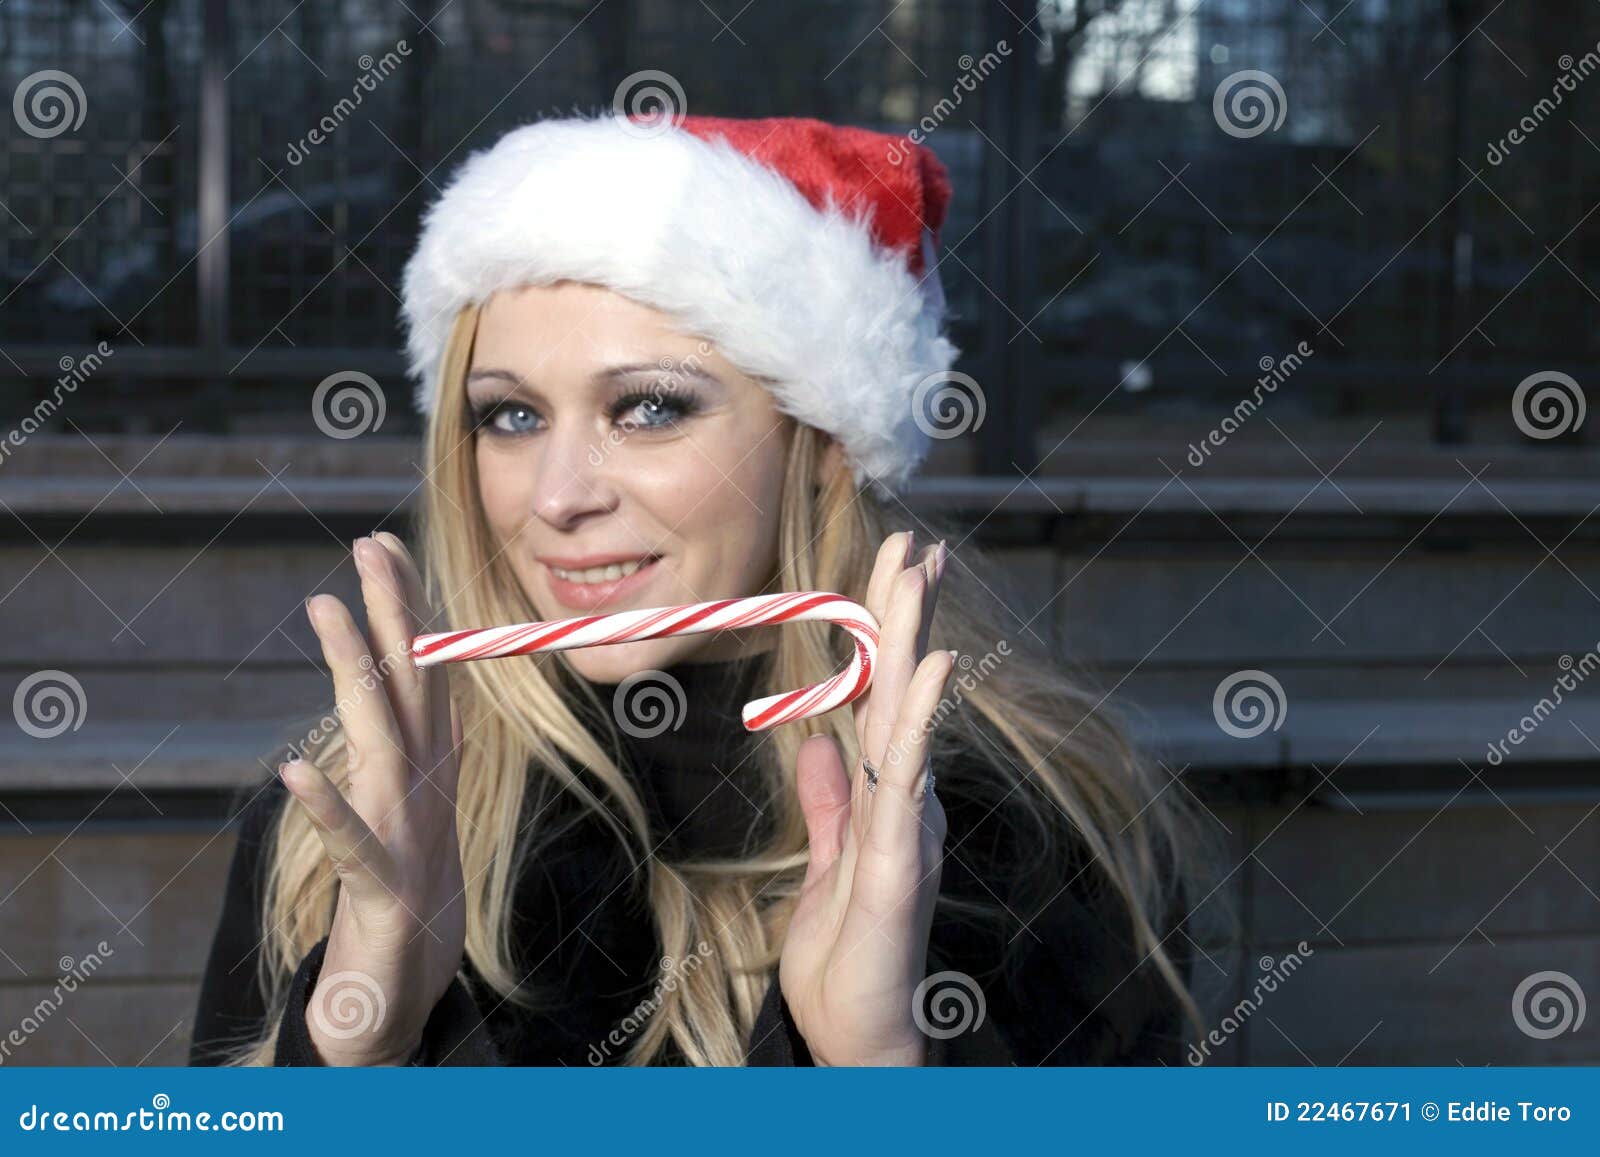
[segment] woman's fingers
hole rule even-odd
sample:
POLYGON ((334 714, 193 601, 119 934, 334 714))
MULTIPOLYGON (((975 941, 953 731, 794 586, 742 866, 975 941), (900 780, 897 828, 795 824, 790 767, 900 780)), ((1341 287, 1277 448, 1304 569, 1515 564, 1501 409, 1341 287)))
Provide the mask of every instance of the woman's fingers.
MULTIPOLYGON (((914 531, 905 531, 886 537, 877 554, 863 604, 880 627, 880 656, 882 645, 882 629, 887 613, 890 590, 895 579, 910 563, 914 541, 914 531)), ((856 729, 858 750, 866 751, 866 729, 871 699, 871 689, 867 695, 857 699, 853 706, 853 721, 856 729)))
POLYGON ((807 828, 810 859, 802 888, 811 886, 815 879, 825 874, 842 853, 850 816, 851 788, 837 743, 831 736, 818 734, 810 737, 801 744, 796 759, 796 774, 798 795, 807 828))
POLYGON ((374 664, 365 640, 346 606, 334 596, 323 594, 307 599, 308 615, 331 673, 337 712, 342 723, 351 770, 352 802, 362 815, 381 819, 401 803, 407 793, 409 776, 400 734, 387 695, 372 674, 374 664))
POLYGON ((378 900, 393 893, 392 864, 384 847, 368 825, 325 774, 310 761, 297 759, 281 764, 279 771, 284 784, 305 809, 343 885, 349 888, 354 899, 361 901, 378 900))
POLYGON ((895 578, 911 564, 914 541, 914 531, 907 531, 888 536, 880 547, 868 585, 865 604, 866 608, 881 625, 888 609, 890 589, 895 578))
POLYGON ((929 547, 923 556, 923 564, 928 568, 931 580, 926 584, 921 624, 916 643, 916 654, 919 659, 927 653, 940 589, 948 557, 948 548, 942 539, 939 543, 929 547))
POLYGON ((924 767, 927 762, 935 716, 955 668, 955 659, 950 651, 936 651, 919 663, 907 688, 888 752, 885 756, 863 845, 880 855, 900 855, 918 847, 921 831, 920 819, 924 802, 924 767))
MULTIPOLYGON (((448 676, 445 664, 437 664, 421 671, 426 690, 429 733, 432 744, 432 757, 435 762, 446 761, 450 752, 459 746, 459 742, 451 742, 451 705, 448 676)), ((407 602, 418 630, 436 629, 419 568, 400 538, 389 532, 381 531, 372 536, 384 546, 395 560, 402 577, 407 602)))
POLYGON ((887 611, 882 626, 877 669, 870 692, 862 751, 877 766, 889 755, 889 744, 907 687, 922 656, 918 649, 920 636, 933 585, 931 558, 924 558, 920 564, 900 573, 891 586, 887 611))
POLYGON ((403 576, 390 551, 371 537, 361 537, 354 541, 353 552, 360 580, 374 656, 379 662, 372 678, 383 685, 404 742, 407 761, 419 773, 425 772, 431 747, 425 674, 409 659, 409 643, 417 632, 416 621, 407 600, 403 576))

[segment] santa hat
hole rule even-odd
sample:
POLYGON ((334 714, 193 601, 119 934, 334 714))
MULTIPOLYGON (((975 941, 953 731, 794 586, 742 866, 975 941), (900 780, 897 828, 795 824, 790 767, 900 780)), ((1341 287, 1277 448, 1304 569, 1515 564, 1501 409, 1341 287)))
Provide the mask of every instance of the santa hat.
POLYGON ((916 411, 930 380, 946 378, 959 350, 943 336, 944 304, 934 257, 951 192, 947 171, 931 151, 901 137, 804 118, 632 117, 610 114, 540 121, 515 129, 465 161, 424 216, 420 239, 403 275, 403 317, 416 405, 426 415, 436 402, 439 361, 456 312, 504 288, 572 280, 601 285, 671 315, 685 331, 705 339, 742 372, 766 378, 779 409, 838 438, 858 483, 898 491, 927 454, 930 432, 916 411))

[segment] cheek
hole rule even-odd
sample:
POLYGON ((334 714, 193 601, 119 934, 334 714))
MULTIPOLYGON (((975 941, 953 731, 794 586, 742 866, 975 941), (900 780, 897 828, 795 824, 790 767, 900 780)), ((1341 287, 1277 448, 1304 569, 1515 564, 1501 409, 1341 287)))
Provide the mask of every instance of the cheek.
POLYGON ((525 519, 529 500, 528 490, 531 473, 524 467, 519 466, 514 456, 486 449, 480 444, 475 456, 479 495, 486 519, 491 529, 502 542, 516 532, 525 519))
POLYGON ((741 435, 714 446, 706 445, 687 451, 680 487, 675 490, 670 509, 657 509, 668 525, 679 524, 678 535, 687 542, 701 542, 715 547, 701 556, 706 565, 730 568, 726 579, 737 573, 743 580, 762 580, 776 558, 778 528, 785 460, 777 437, 766 440, 754 454, 749 450, 760 438, 741 435))

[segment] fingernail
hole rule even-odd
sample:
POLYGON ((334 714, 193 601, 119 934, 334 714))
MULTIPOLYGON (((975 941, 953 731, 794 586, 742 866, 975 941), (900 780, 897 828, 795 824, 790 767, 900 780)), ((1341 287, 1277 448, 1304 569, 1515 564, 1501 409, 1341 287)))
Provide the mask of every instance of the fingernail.
POLYGON ((316 628, 316 620, 311 606, 312 600, 312 596, 307 596, 304 601, 305 610, 309 621, 314 629, 316 628))
POLYGON ((905 532, 906 540, 906 544, 902 566, 905 567, 909 566, 914 553, 915 543, 915 534, 914 529, 905 532))
POLYGON ((941 579, 944 573, 948 555, 948 549, 946 544, 946 540, 941 539, 938 549, 937 560, 935 566, 935 579, 941 579))

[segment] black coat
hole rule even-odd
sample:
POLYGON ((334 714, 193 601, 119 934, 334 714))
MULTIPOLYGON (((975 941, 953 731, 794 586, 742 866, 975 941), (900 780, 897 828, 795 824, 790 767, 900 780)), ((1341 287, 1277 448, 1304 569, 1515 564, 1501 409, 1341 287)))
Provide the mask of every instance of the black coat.
MULTIPOLYGON (((1125 919, 1090 864, 1053 897, 1031 898, 1004 865, 1027 861, 1008 808, 969 792, 959 768, 937 767, 939 793, 949 820, 941 892, 1007 903, 1008 924, 977 923, 936 910, 927 972, 963 972, 981 993, 982 1021, 955 1036, 930 1038, 929 1064, 1069 1064, 1178 1063, 1183 1051, 1180 1006, 1128 940, 1125 919)), ((430 1016, 415 1064, 574 1065, 616 1063, 627 1047, 615 1043, 619 1026, 654 993, 661 967, 660 950, 644 900, 613 836, 563 793, 544 798, 529 790, 523 827, 559 833, 531 861, 516 886, 512 915, 520 967, 534 990, 559 994, 545 1011, 531 1012, 492 991, 466 960, 430 1016)), ((624 743, 665 860, 690 851, 731 851, 759 835, 764 803, 740 765, 759 738, 743 731, 739 707, 755 694, 758 659, 678 666, 669 672, 684 691, 680 726, 624 743)), ((259 786, 243 809, 222 912, 201 987, 189 1063, 218 1064, 220 1044, 259 1035, 267 1011, 256 978, 263 872, 262 839, 278 809, 294 801, 275 777, 259 786)), ((811 1057, 789 1014, 774 974, 745 1052, 751 1065, 810 1065, 811 1057)), ((300 961, 277 1040, 276 1065, 319 1065, 305 1022, 306 1000, 316 985, 326 937, 300 961)), ((684 1063, 670 1045, 661 1063, 684 1063)), ((1185 941, 1177 929, 1166 943, 1175 950, 1185 941)), ((615 685, 595 685, 607 700, 615 685)))

